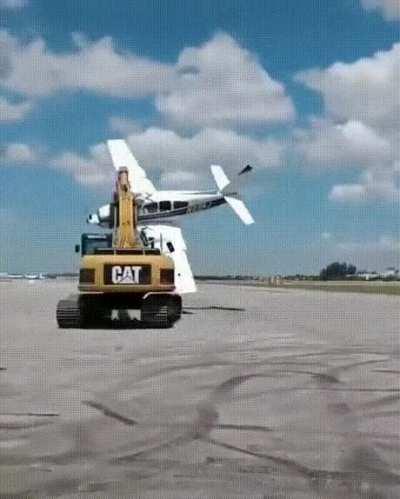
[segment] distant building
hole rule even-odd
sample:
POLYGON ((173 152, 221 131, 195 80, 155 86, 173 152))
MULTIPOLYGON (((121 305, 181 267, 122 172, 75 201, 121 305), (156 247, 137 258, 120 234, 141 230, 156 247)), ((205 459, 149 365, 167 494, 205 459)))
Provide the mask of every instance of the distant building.
POLYGON ((389 279, 397 280, 400 279, 400 275, 399 270, 394 267, 388 267, 382 272, 370 271, 364 270, 358 272, 356 276, 359 278, 367 280, 389 279))
POLYGON ((391 278, 398 279, 399 277, 399 270, 394 267, 388 267, 385 271, 381 273, 381 277, 386 279, 391 278))

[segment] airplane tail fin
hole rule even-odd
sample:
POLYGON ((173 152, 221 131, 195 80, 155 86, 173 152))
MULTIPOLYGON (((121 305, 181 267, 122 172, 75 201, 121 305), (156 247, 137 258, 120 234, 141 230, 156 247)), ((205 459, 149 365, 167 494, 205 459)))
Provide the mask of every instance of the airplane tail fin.
POLYGON ((225 200, 244 224, 249 225, 254 223, 254 219, 242 200, 240 199, 239 190, 240 184, 242 184, 243 176, 252 171, 252 167, 248 165, 238 174, 238 178, 232 181, 229 180, 221 166, 217 165, 211 165, 211 171, 218 188, 225 200))

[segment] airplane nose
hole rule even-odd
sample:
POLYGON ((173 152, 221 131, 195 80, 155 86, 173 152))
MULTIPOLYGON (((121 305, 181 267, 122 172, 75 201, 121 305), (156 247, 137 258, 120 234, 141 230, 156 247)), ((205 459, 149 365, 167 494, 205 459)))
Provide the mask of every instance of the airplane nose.
POLYGON ((87 218, 87 223, 94 224, 99 224, 99 219, 98 215, 94 214, 89 214, 89 216, 87 218))

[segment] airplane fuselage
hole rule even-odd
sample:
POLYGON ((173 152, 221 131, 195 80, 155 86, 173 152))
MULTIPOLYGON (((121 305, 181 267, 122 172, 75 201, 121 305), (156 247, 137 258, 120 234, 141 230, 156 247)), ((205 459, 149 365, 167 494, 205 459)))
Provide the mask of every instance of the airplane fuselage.
MULTIPOLYGON (((227 202, 224 197, 219 191, 157 191, 143 200, 139 201, 138 220, 141 223, 151 223, 163 222, 183 215, 192 214, 219 206, 227 202)), ((109 227, 113 225, 112 205, 108 204, 101 207, 97 213, 89 216, 88 221, 90 223, 98 224, 104 227, 109 227)))
POLYGON ((226 202, 224 198, 220 193, 213 191, 203 191, 199 192, 193 191, 158 191, 151 196, 151 202, 146 202, 140 207, 138 217, 140 222, 145 222, 151 220, 164 220, 170 218, 174 218, 178 216, 195 213, 222 205, 226 202))

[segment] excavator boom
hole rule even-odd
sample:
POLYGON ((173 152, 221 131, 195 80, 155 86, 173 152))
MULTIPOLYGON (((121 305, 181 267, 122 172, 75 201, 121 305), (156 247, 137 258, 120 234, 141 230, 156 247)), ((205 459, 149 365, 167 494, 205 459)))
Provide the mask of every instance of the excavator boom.
POLYGON ((128 169, 122 166, 119 170, 116 183, 116 190, 115 195, 118 206, 119 214, 119 226, 115 228, 116 233, 114 239, 114 246, 117 248, 132 249, 140 246, 137 235, 137 210, 134 196, 131 191, 131 188, 128 176, 128 169))

